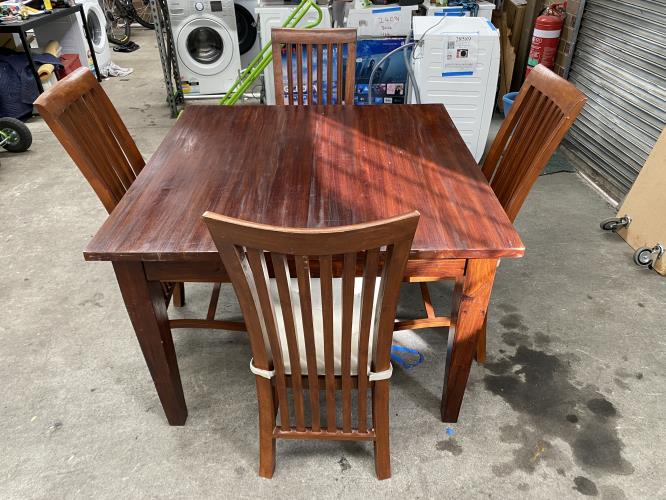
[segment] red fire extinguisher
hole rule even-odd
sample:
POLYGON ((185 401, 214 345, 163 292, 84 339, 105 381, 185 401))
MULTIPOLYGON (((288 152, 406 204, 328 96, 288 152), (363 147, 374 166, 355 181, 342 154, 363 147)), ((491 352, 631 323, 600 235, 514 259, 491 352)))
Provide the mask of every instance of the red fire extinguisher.
POLYGON ((529 54, 527 63, 526 76, 536 64, 541 64, 551 69, 554 67, 561 32, 564 20, 562 17, 553 15, 540 15, 536 20, 529 54))

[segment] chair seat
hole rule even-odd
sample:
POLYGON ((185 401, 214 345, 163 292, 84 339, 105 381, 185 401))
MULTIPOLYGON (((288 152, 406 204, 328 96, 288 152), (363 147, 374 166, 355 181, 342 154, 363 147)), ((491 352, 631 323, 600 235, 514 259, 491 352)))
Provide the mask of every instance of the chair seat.
MULTIPOLYGON (((320 279, 311 279, 310 281, 317 362, 317 375, 325 375, 323 320, 320 279)), ((335 375, 341 375, 342 299, 342 278, 332 278, 333 301, 334 371, 335 375)), ((291 298, 293 307, 300 366, 302 375, 307 373, 307 362, 297 278, 292 278, 291 283, 291 298)), ((291 374, 292 360, 289 359, 287 340, 277 287, 275 280, 271 278, 270 289, 275 309, 275 315, 284 361, 285 373, 291 374)), ((354 286, 354 297, 352 331, 352 346, 356 346, 359 340, 362 278, 356 278, 354 286)), ((374 343, 374 328, 370 327, 367 372, 370 372, 374 343)), ((358 375, 358 364, 357 349, 351 348, 351 375, 358 375)), ((381 281, 378 277, 375 286, 374 304, 376 304, 381 281)), ((374 325, 375 311, 373 306, 371 325, 374 325)))

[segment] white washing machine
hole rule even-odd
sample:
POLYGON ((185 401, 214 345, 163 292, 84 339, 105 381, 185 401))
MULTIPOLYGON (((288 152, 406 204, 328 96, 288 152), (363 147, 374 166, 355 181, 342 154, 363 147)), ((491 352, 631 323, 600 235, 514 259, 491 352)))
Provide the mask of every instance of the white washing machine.
POLYGON ((241 68, 246 68, 249 64, 260 51, 261 47, 258 30, 258 22, 256 9, 259 5, 258 0, 234 0, 236 23, 241 63, 241 68))
MULTIPOLYGON (((96 57, 100 71, 104 72, 104 69, 111 63, 111 51, 106 33, 106 18, 100 5, 100 0, 76 0, 76 3, 83 5, 84 13, 88 29, 94 48, 96 57)), ((79 16, 76 16, 77 20, 81 23, 79 16)), ((92 67, 92 61, 88 64, 92 67)))
POLYGON ((185 98, 193 98, 205 96, 217 96, 228 91, 237 78, 241 68, 234 4, 234 0, 169 0, 169 6, 173 35, 185 98))
POLYGON ((500 44, 498 31, 485 17, 445 17, 419 16, 413 18, 413 32, 415 41, 423 39, 423 43, 414 51, 413 67, 422 103, 442 103, 476 161, 480 160, 485 149, 495 102, 500 60, 500 44))

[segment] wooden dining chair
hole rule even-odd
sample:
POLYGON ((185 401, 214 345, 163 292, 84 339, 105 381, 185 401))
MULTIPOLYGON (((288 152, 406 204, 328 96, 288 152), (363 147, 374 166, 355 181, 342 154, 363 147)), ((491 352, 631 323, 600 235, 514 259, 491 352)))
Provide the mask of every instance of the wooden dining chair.
MULTIPOLYGON (((104 90, 88 68, 80 68, 40 95, 33 104, 91 186, 107 211, 111 213, 144 167, 145 162, 134 141, 104 90)), ((242 322, 214 320, 220 289, 220 283, 213 285, 213 291, 206 319, 191 318, 170 320, 171 328, 218 328, 237 330, 245 330, 242 322)), ((172 299, 176 307, 184 306, 184 283, 162 283, 167 305, 172 299)))
POLYGON ((354 98, 356 47, 357 34, 355 28, 308 29, 274 28, 271 33, 276 104, 281 105, 304 105, 307 98, 307 104, 322 104, 324 95, 326 104, 353 104, 354 98), (283 50, 286 54, 285 64, 287 75, 287 98, 285 103, 285 84, 283 78, 283 65, 281 65, 283 50), (346 45, 347 53, 346 69, 343 69, 343 56, 346 45), (306 56, 306 74, 304 78, 303 57, 304 52, 306 56), (308 90, 304 98, 304 88, 308 90), (316 100, 314 95, 316 90, 316 100))
POLYGON ((259 413, 259 475, 271 478, 275 469, 275 439, 325 439, 374 441, 376 475, 380 479, 390 478, 389 429, 389 378, 392 372, 390 353, 396 304, 401 280, 419 218, 418 212, 380 221, 350 226, 316 229, 285 228, 253 223, 207 212, 203 216, 233 284, 245 318, 253 356, 249 368, 255 375, 259 413), (367 389, 371 389, 372 425, 367 424, 367 389), (357 411, 353 413, 352 394, 356 394, 357 411), (363 276, 356 279, 357 263, 363 276), (290 415, 289 393, 294 408, 290 415), (325 403, 320 407, 320 389, 325 403), (339 392, 341 405, 335 398, 339 392))
MULTIPOLYGON (((503 122, 482 166, 482 171, 507 214, 510 221, 514 222, 534 183, 583 107, 587 99, 574 85, 560 77, 542 65, 537 65, 526 78, 512 107, 509 114, 503 122)), ((486 342, 486 321, 478 335, 476 359, 480 362, 485 362, 486 342)), ((422 291, 425 287, 424 299, 428 316, 433 311, 426 284, 422 283, 422 291)))

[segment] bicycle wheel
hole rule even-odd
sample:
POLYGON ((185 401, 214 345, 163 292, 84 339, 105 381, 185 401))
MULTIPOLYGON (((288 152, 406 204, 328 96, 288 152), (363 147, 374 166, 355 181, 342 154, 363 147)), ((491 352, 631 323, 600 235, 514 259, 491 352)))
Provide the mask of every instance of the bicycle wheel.
POLYGON ((155 27, 153 20, 152 13, 149 2, 149 0, 132 0, 132 4, 134 12, 132 13, 135 21, 139 23, 142 26, 148 29, 154 29, 155 27))
POLYGON ((131 22, 127 16, 126 10, 120 0, 103 0, 103 5, 107 22, 107 37, 109 42, 120 45, 126 44, 130 41, 131 31, 131 22))

